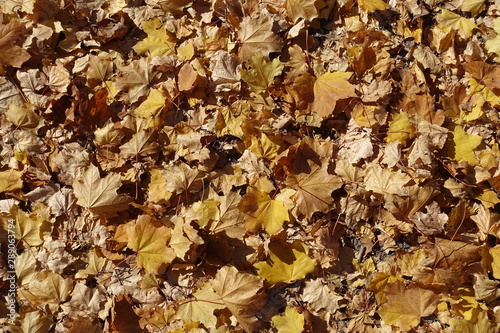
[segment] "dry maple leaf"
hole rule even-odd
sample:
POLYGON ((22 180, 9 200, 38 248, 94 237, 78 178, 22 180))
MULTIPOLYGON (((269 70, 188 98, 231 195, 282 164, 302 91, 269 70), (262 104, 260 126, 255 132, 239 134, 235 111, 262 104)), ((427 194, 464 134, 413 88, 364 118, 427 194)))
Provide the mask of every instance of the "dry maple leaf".
POLYGON ((343 300, 344 298, 333 291, 328 285, 323 283, 322 279, 315 279, 307 282, 303 291, 302 301, 309 303, 314 310, 319 313, 322 308, 333 314, 339 309, 339 301, 343 300))
POLYGON ((241 211, 246 214, 245 225, 250 232, 255 233, 262 227, 266 230, 269 235, 273 235, 282 230, 284 222, 289 220, 288 210, 282 201, 271 199, 266 192, 253 187, 252 187, 247 190, 247 194, 243 196, 238 206, 241 211))
POLYGON ((248 16, 244 17, 240 25, 242 27, 238 32, 238 36, 242 44, 239 49, 239 56, 242 61, 249 61, 254 54, 261 54, 268 59, 270 52, 279 52, 283 45, 282 39, 273 32, 273 21, 268 17, 264 15, 260 15, 258 19, 253 18, 248 16))
POLYGON ((18 41, 24 38, 24 25, 21 23, 12 21, 7 24, 0 24, 0 74, 4 75, 6 66, 19 67, 32 56, 24 49, 17 45, 18 41))
POLYGON ((132 62, 127 66, 122 67, 119 69, 118 76, 115 83, 117 88, 128 93, 123 97, 127 102, 132 103, 136 102, 142 97, 147 95, 151 86, 153 86, 157 81, 158 73, 155 72, 149 62, 145 58, 141 58, 132 62))
POLYGON ((309 218, 316 212, 321 212, 325 213, 332 209, 333 200, 331 193, 342 186, 343 184, 342 180, 336 175, 329 174, 327 164, 322 167, 314 165, 309 173, 292 174, 286 179, 285 184, 297 191, 293 198, 302 214, 309 218))
POLYGON ((405 287, 402 282, 398 281, 387 285, 384 291, 388 300, 377 311, 380 315, 382 319, 386 324, 398 326, 403 331, 408 331, 418 325, 422 317, 430 316, 436 309, 436 303, 439 298, 433 291, 420 288, 415 286, 405 287))
POLYGON ((327 73, 318 77, 314 85, 314 101, 312 105, 312 111, 325 118, 330 116, 335 108, 336 102, 339 100, 356 96, 354 86, 347 81, 353 74, 349 72, 340 72, 327 73))
POLYGON ((136 158, 140 156, 145 156, 153 154, 159 151, 160 146, 155 140, 155 131, 149 130, 142 130, 137 133, 135 133, 131 139, 120 147, 120 153, 123 157, 130 158, 136 158))
POLYGON ((309 258, 309 249, 305 247, 301 242, 295 241, 291 244, 277 241, 269 244, 269 262, 265 261, 258 262, 254 266, 257 268, 259 276, 265 279, 269 284, 273 285, 279 282, 283 282, 290 283, 296 280, 305 278, 307 274, 313 272, 316 266, 316 260, 309 258))
POLYGON ((226 308, 224 304, 220 299, 220 298, 213 290, 210 283, 207 282, 200 287, 197 291, 192 294, 192 298, 182 301, 175 315, 175 318, 181 319, 186 325, 192 322, 199 322, 209 329, 216 329, 217 318, 214 314, 214 310, 226 308))
POLYGON ((263 292, 263 281, 257 276, 238 271, 235 267, 229 266, 223 266, 216 274, 215 279, 211 280, 212 287, 222 300, 227 307, 235 317, 246 332, 255 332, 260 325, 259 320, 253 314, 264 305, 267 297, 265 292, 263 292))
POLYGON ((131 200, 131 198, 125 195, 118 195, 116 192, 121 185, 120 175, 116 174, 110 174, 103 178, 100 177, 98 168, 91 164, 83 174, 81 179, 75 179, 73 182, 74 193, 77 199, 77 204, 82 207, 87 208, 93 213, 102 217, 109 218, 117 215, 117 212, 127 209, 128 205, 131 200))
POLYGON ((304 329, 305 320, 304 315, 298 312, 295 307, 288 306, 285 310, 284 316, 277 315, 273 316, 271 320, 274 326, 278 331, 278 333, 303 333, 304 329))
POLYGON ((128 240, 127 247, 137 252, 137 265, 143 268, 148 272, 158 274, 162 271, 166 264, 170 263, 175 257, 174 251, 165 245, 170 238, 171 233, 170 229, 162 225, 157 226, 154 220, 149 216, 141 215, 133 227, 126 229, 128 240))
POLYGON ((68 278, 64 278, 60 275, 47 270, 39 272, 36 279, 32 280, 27 287, 19 290, 19 295, 21 299, 25 299, 35 306, 40 305, 47 309, 52 313, 56 313, 60 305, 70 297, 70 294, 73 288, 73 280, 68 278))

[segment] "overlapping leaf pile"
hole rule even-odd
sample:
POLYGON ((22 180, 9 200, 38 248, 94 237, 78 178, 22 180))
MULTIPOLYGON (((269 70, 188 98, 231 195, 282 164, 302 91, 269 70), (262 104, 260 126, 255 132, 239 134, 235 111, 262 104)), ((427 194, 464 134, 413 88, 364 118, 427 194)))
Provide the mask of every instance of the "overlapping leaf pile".
MULTIPOLYGON (((229 0, 113 1, 1 0, 0 29, 0 176, 2 241, 13 218, 17 243, 17 324, 8 328, 13 332, 200 332, 204 331, 345 332, 413 331, 424 332, 496 332, 500 321, 500 198, 500 133, 500 8, 491 1, 381 0, 334 0, 236 1, 229 0)), ((3 291, 8 270, 6 242, 2 242, 3 291)), ((0 312, 5 319, 7 299, 1 299, 0 312)))

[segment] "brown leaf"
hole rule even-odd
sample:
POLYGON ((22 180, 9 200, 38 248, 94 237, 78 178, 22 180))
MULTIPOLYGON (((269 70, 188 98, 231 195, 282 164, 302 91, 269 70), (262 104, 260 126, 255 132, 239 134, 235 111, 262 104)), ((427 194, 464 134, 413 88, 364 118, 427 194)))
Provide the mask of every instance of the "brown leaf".
POLYGON ((27 51, 16 44, 22 39, 24 38, 24 24, 13 21, 6 24, 0 24, 0 75, 5 75, 5 66, 21 67, 21 65, 31 57, 27 51))
POLYGON ((241 21, 241 28, 238 32, 238 36, 242 44, 239 49, 239 56, 242 61, 249 61, 254 54, 261 54, 267 58, 271 52, 279 52, 283 45, 282 39, 273 32, 273 21, 268 16, 262 15, 257 19, 247 16, 241 21))
POLYGON ((215 278, 211 282, 212 286, 215 291, 221 298, 224 303, 235 317, 246 332, 255 332, 261 324, 254 313, 262 307, 266 301, 266 293, 262 292, 263 284, 263 280, 256 276, 244 272, 240 272, 235 268, 231 266, 223 266, 217 273, 215 278))

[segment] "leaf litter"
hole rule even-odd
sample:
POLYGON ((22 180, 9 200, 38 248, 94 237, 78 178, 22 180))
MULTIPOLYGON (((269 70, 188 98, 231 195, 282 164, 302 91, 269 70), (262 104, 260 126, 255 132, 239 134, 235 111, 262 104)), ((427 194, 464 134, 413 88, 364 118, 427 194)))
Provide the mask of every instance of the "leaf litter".
POLYGON ((0 1, 0 207, 2 250, 0 277, 7 286, 8 271, 16 270, 16 296, 2 297, 0 324, 9 332, 214 332, 238 331, 309 332, 497 332, 500 319, 500 158, 499 139, 500 75, 500 7, 494 1, 365 0, 281 0, 78 1, 70 3, 48 0, 0 1), (15 265, 6 245, 9 232, 16 238, 15 265), (15 318, 9 322, 7 305, 15 301, 15 318))

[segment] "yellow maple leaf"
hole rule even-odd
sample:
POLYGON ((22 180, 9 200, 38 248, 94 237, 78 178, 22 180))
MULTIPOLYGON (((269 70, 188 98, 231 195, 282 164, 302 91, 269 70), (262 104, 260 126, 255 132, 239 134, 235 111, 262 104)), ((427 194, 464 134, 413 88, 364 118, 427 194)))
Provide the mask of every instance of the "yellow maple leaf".
POLYGON ((229 108, 221 107, 218 110, 217 118, 217 122, 215 127, 217 135, 221 136, 226 135, 232 135, 242 139, 244 134, 242 129, 242 125, 247 119, 243 112, 238 112, 229 108))
POLYGON ((403 331, 408 331, 420 323, 421 318, 432 314, 435 310, 438 297, 433 291, 424 289, 414 286, 406 287, 402 282, 397 281, 386 286, 385 291, 387 298, 387 302, 381 305, 378 312, 385 324, 398 326, 403 331))
POLYGON ((238 205, 238 207, 242 212, 246 214, 245 223, 246 228, 251 232, 255 233, 262 227, 271 235, 272 235, 282 230, 284 221, 289 221, 288 210, 282 201, 271 199, 267 193, 254 187, 250 187, 247 192, 238 205))
POLYGON ((150 216, 140 216, 137 220, 134 226, 126 230, 128 238, 127 247, 137 252, 137 265, 143 268, 150 273, 159 274, 163 267, 172 261, 175 257, 173 250, 165 245, 170 238, 171 233, 170 229, 162 225, 161 226, 157 226, 150 216))
POLYGON ((262 92, 266 90, 274 81, 274 77, 281 75, 284 65, 277 57, 271 62, 267 62, 261 54, 257 53, 252 56, 251 61, 251 69, 245 70, 240 71, 242 79, 249 85, 250 89, 256 92, 262 92))
POLYGON ((302 333, 304 329, 305 320, 304 315, 298 312, 295 307, 287 306, 285 310, 284 316, 276 315, 271 318, 273 325, 278 331, 278 333, 302 333))
MULTIPOLYGON (((485 47, 488 51, 490 53, 494 53, 498 56, 500 56, 500 17, 498 17, 494 19, 493 24, 494 29, 497 34, 495 37, 490 39, 485 42, 485 47)), ((497 61, 498 59, 500 57, 497 57, 497 61)))
POLYGON ((44 120, 34 112, 35 108, 32 104, 26 103, 21 105, 15 104, 10 104, 9 109, 5 114, 8 120, 12 123, 17 127, 23 129, 31 129, 35 131, 44 124, 44 120))
POLYGON ((379 10, 385 10, 391 8, 391 6, 382 0, 358 0, 358 4, 361 9, 366 12, 370 13, 379 10))
POLYGON ((274 137, 266 135, 265 133, 257 129, 247 122, 242 124, 241 129, 243 130, 244 136, 243 136, 245 144, 250 151, 256 155, 254 156, 265 158, 269 160, 273 160, 281 150, 281 145, 280 147, 279 141, 281 141, 279 136, 274 136, 274 137))
POLYGON ((198 224, 202 227, 208 225, 210 221, 215 221, 219 220, 220 216, 219 208, 220 202, 214 199, 210 199, 196 202, 192 205, 192 210, 196 213, 198 224))
POLYGON ((457 31, 460 36, 465 39, 472 36, 472 31, 477 27, 475 23, 470 20, 448 10, 442 9, 441 13, 436 16, 437 21, 442 27, 446 28, 450 28, 457 31))
POLYGON ((321 116, 326 117, 330 116, 333 111, 338 100, 344 99, 356 96, 354 86, 347 81, 352 76, 352 72, 346 72, 336 71, 338 72, 326 73, 318 77, 314 85, 314 101, 312 105, 312 110, 321 116))
POLYGON ((27 287, 18 290, 20 298, 28 301, 34 306, 40 305, 44 308, 49 310, 52 313, 56 313, 62 303, 68 299, 73 288, 73 279, 64 279, 61 275, 48 271, 43 271, 38 273, 38 277, 30 282, 27 287))
MULTIPOLYGON (((16 206, 11 209, 11 214, 14 218, 14 228, 15 238, 22 242, 23 246, 27 248, 40 245, 43 243, 43 233, 49 231, 50 231, 50 223, 44 221, 42 217, 34 212, 30 214, 25 213, 16 206)), ((8 223, 8 219, 2 218, 1 223, 4 230, 8 230, 10 226, 8 223)))
POLYGON ((489 321, 485 311, 479 312, 474 320, 469 320, 461 318, 451 318, 450 324, 453 329, 453 332, 462 333, 491 333, 498 332, 493 324, 489 321))
POLYGON ((471 12, 474 16, 481 12, 484 8, 484 4, 485 0, 464 0, 460 7, 462 11, 464 11, 471 12))
POLYGON ((215 329, 217 322, 217 317, 213 314, 214 310, 226 308, 224 304, 219 297, 213 290, 210 283, 207 282, 200 287, 197 291, 193 293, 191 298, 179 301, 181 303, 175 315, 175 318, 183 320, 184 324, 189 324, 191 322, 200 322, 206 327, 215 329))
POLYGON ((21 172, 16 170, 10 169, 9 170, 0 172, 0 193, 14 191, 22 188, 21 172))
POLYGON ((478 160, 474 152, 474 149, 479 146, 482 140, 482 137, 477 135, 470 135, 465 132, 462 126, 455 125, 452 133, 450 131, 452 139, 447 140, 446 147, 448 148, 449 156, 457 162, 466 161, 469 165, 474 166, 478 164, 478 160))
POLYGON ((136 52, 140 55, 145 55, 149 54, 151 57, 158 56, 164 56, 162 55, 173 53, 175 44, 175 42, 167 33, 163 25, 158 18, 154 18, 154 19, 144 22, 142 28, 148 36, 143 40, 139 42, 133 47, 136 52))
POLYGON ((195 51, 194 47, 192 43, 187 43, 187 44, 179 46, 177 49, 177 51, 178 59, 181 61, 188 61, 192 59, 195 53, 195 51))
POLYGON ((385 140, 389 143, 391 142, 398 141, 405 145, 407 140, 415 137, 414 127, 411 122, 408 116, 407 112, 401 111, 403 112, 396 113, 391 115, 391 120, 389 120, 389 128, 388 133, 385 140))
POLYGON ((308 256, 309 251, 299 240, 292 243, 272 242, 269 246, 269 260, 256 263, 254 266, 258 271, 259 276, 265 279, 269 284, 273 285, 279 282, 285 282, 289 283, 299 279, 303 279, 308 274, 314 271, 316 265, 316 261, 308 256))
POLYGON ((169 200, 172 195, 173 194, 166 189, 167 181, 160 169, 151 169, 148 173, 150 177, 150 182, 149 180, 147 195, 148 193, 148 201, 156 203, 165 203, 169 200))
POLYGON ((162 117, 162 112, 166 105, 166 97, 163 92, 157 89, 151 89, 147 98, 134 110, 133 110, 132 114, 143 119, 147 119, 147 123, 145 124, 144 128, 157 127, 162 127, 164 121, 164 117, 162 117))
POLYGON ((500 245, 497 245, 489 250, 489 253, 491 257, 491 269, 492 267, 493 277, 496 279, 500 279, 500 245))

